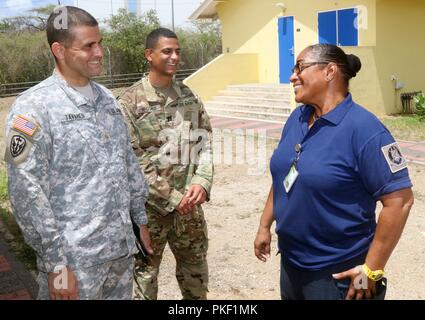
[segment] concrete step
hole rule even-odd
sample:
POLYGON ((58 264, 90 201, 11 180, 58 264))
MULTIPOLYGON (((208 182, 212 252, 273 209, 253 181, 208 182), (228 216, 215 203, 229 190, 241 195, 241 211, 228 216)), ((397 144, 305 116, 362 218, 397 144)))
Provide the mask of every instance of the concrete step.
POLYGON ((244 84, 242 85, 229 85, 225 88, 228 90, 237 91, 250 91, 254 92, 258 91, 263 92, 290 93, 291 87, 290 85, 282 84, 284 85, 276 84, 244 84))
POLYGON ((247 104, 263 105, 268 106, 278 106, 291 108, 290 107, 289 99, 279 99, 263 98, 259 98, 259 97, 255 95, 249 96, 223 96, 220 95, 213 97, 214 102, 215 101, 220 101, 240 103, 247 104))
POLYGON ((217 117, 221 119, 232 119, 237 120, 252 121, 253 124, 266 123, 280 124, 283 128, 283 126, 285 123, 285 121, 283 122, 271 120, 264 119, 260 121, 260 120, 253 118, 245 117, 233 116, 225 115, 221 115, 211 114, 210 116, 214 118, 217 117))
POLYGON ((243 118, 249 120, 268 120, 269 122, 280 123, 285 122, 289 115, 284 114, 280 113, 266 112, 250 111, 234 109, 226 108, 228 109, 223 109, 212 107, 207 108, 208 116, 228 117, 232 117, 243 118))
POLYGON ((217 101, 209 101, 205 103, 205 107, 207 111, 211 108, 222 110, 228 110, 226 109, 237 110, 243 112, 248 111, 252 112, 267 113, 273 113, 285 115, 290 115, 291 109, 289 105, 284 106, 284 105, 260 104, 249 103, 241 102, 217 101))
POLYGON ((225 97, 223 96, 240 97, 254 97, 260 99, 271 99, 280 100, 284 102, 288 102, 289 104, 290 98, 290 93, 275 92, 269 91, 270 92, 264 91, 255 91, 249 92, 251 91, 233 90, 223 90, 219 91, 218 96, 225 97))
POLYGON ((292 86, 279 84, 261 84, 255 83, 253 84, 229 85, 210 101, 206 102, 205 106, 208 113, 213 116, 230 117, 240 119, 265 121, 277 123, 284 123, 292 110, 290 102, 291 96, 290 91, 292 86))

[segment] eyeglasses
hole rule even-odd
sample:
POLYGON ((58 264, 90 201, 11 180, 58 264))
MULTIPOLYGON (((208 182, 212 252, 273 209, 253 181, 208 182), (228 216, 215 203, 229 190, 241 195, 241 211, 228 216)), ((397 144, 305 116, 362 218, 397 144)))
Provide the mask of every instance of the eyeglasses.
POLYGON ((312 66, 320 64, 327 64, 330 62, 317 61, 319 62, 313 62, 307 63, 297 62, 293 68, 292 69, 292 73, 296 73, 298 75, 304 70, 312 66))

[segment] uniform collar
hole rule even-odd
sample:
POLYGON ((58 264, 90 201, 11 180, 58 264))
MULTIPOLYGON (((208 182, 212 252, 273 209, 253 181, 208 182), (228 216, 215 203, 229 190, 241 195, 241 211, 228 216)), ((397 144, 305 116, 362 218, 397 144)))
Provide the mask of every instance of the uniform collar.
MULTIPOLYGON (((52 77, 55 82, 63 89, 66 94, 73 102, 77 107, 79 107, 83 105, 93 105, 93 102, 92 102, 79 92, 71 86, 68 83, 55 69, 53 72, 52 77)), ((93 81, 90 80, 89 83, 93 89, 95 105, 100 95, 100 93, 99 88, 95 85, 93 81)))
MULTIPOLYGON (((335 108, 320 118, 325 120, 337 126, 344 118, 347 113, 350 109, 353 103, 351 93, 348 93, 344 100, 338 104, 335 108)), ((308 120, 314 110, 312 106, 308 105, 302 105, 301 110, 303 121, 308 121, 308 120)))
MULTIPOLYGON (((146 76, 142 78, 142 83, 147 101, 150 102, 157 102, 162 103, 163 101, 163 97, 157 93, 156 89, 153 87, 149 80, 149 78, 147 74, 146 76)), ((172 82, 172 86, 180 99, 182 96, 182 92, 180 86, 179 86, 177 81, 173 78, 172 82)))

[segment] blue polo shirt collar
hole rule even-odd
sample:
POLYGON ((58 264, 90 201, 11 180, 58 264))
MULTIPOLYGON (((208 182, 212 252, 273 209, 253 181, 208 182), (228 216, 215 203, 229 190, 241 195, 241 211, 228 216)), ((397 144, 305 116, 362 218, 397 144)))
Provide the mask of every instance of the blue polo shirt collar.
MULTIPOLYGON (((340 103, 332 110, 328 113, 322 116, 321 119, 323 119, 335 125, 337 125, 343 120, 345 116, 352 106, 353 103, 351 94, 349 92, 348 94, 344 100, 340 103)), ((312 106, 308 105, 304 105, 301 109, 303 121, 307 122, 313 111, 314 110, 312 106)))

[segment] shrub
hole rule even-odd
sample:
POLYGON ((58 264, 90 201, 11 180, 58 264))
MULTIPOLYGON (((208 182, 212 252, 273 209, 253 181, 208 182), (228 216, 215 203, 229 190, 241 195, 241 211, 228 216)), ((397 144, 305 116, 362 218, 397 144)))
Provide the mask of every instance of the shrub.
POLYGON ((422 93, 415 95, 413 98, 415 105, 415 113, 419 115, 421 120, 425 120, 425 96, 422 93))

